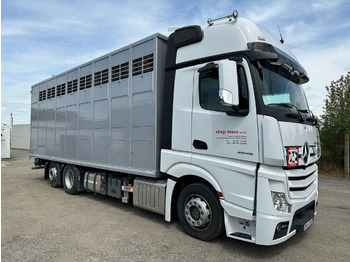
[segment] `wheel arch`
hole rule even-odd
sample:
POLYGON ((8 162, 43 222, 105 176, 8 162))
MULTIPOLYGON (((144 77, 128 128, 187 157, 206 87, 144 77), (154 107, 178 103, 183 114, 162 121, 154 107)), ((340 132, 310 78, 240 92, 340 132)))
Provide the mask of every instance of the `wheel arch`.
POLYGON ((168 170, 167 174, 174 178, 176 182, 172 192, 170 202, 171 200, 171 219, 175 218, 177 214, 177 210, 176 209, 178 197, 182 189, 191 184, 198 183, 203 183, 208 185, 216 194, 219 198, 218 192, 222 193, 222 189, 214 177, 207 171, 200 167, 187 164, 178 164, 173 166, 168 170))

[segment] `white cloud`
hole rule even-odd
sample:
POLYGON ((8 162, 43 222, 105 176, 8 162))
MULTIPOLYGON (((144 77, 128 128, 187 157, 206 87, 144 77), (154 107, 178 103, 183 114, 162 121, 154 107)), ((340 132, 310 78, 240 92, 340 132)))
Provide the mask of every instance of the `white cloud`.
POLYGON ((284 30, 285 34, 284 35, 285 40, 285 44, 290 46, 293 47, 297 47, 304 48, 303 46, 307 45, 308 44, 314 40, 321 33, 319 28, 313 26, 302 21, 300 21, 286 27, 284 30))
MULTIPOLYGON (((59 21, 43 21, 46 19, 39 19, 34 21, 26 19, 15 19, 9 20, 4 22, 4 28, 2 34, 5 38, 9 36, 28 36, 36 34, 40 34, 41 32, 45 32, 51 35, 63 30, 68 30, 69 27, 71 33, 75 32, 74 28, 79 27, 85 26, 80 21, 67 19, 59 21)), ((83 34, 85 31, 81 30, 79 33, 83 34)))
POLYGON ((319 0, 317 1, 313 1, 315 2, 311 3, 311 7, 316 11, 326 11, 330 10, 334 8, 336 8, 345 4, 347 2, 343 0, 331 0, 333 1, 325 0, 319 0))
MULTIPOLYGON (((265 1, 247 1, 235 2, 233 7, 231 0, 217 1, 164 1, 160 0, 146 1, 70 0, 34 0, 29 3, 18 0, 2 2, 2 8, 8 8, 2 19, 2 113, 6 116, 12 110, 17 110, 21 105, 30 103, 29 97, 22 97, 17 94, 28 94, 32 84, 131 43, 159 31, 168 35, 167 28, 173 25, 206 24, 207 18, 215 18, 232 13, 233 9, 237 9, 240 16, 249 18, 255 22, 262 25, 278 37, 277 25, 280 25, 287 46, 291 48, 308 72, 311 80, 305 86, 305 91, 309 99, 310 106, 318 116, 322 113, 323 101, 325 97, 324 86, 349 71, 350 54, 346 46, 349 42, 350 23, 346 16, 340 14, 348 13, 350 5, 349 1, 341 0, 328 1, 324 0, 307 2, 299 0, 271 0, 268 5, 265 1)), ((27 115, 20 119, 29 119, 29 111, 27 115)))
POLYGON ((25 124, 30 123, 30 103, 26 103, 6 102, 2 102, 1 113, 1 122, 6 124, 10 124, 10 113, 13 113, 14 124, 25 124))
MULTIPOLYGON (((260 24, 261 23, 269 23, 281 17, 281 13, 285 19, 285 13, 287 5, 290 9, 291 7, 292 6, 288 5, 288 0, 278 0, 276 1, 271 1, 267 5, 264 1, 264 4, 257 4, 255 5, 249 4, 249 7, 245 13, 250 19, 256 23, 260 24)), ((289 14, 292 15, 292 11, 291 9, 289 14)))
POLYGON ((52 1, 36 0, 26 4, 21 1, 12 0, 2 7, 8 11, 2 20, 2 78, 1 82, 2 94, 2 115, 4 120, 9 120, 9 113, 13 112, 17 119, 29 123, 29 111, 21 107, 30 108, 30 97, 25 97, 21 94, 29 94, 31 85, 42 80, 100 56, 162 29, 165 33, 167 29, 167 16, 169 4, 162 0, 148 1, 107 1, 103 0, 95 1, 90 0, 84 1, 52 1))
MULTIPOLYGON (((328 85, 329 86, 331 82, 339 79, 341 75, 347 74, 350 70, 350 49, 341 43, 321 49, 313 48, 303 50, 298 53, 299 61, 303 64, 307 71, 311 81, 305 84, 305 91, 312 111, 317 115, 323 114, 324 101, 327 93, 324 86, 328 85)), ((346 38, 343 42, 350 42, 350 38, 346 38)))

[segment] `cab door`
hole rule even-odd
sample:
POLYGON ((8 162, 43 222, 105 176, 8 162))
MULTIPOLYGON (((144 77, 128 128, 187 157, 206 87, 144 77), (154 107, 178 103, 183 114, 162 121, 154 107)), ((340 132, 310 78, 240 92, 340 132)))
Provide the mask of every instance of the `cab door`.
POLYGON ((197 166, 204 167, 219 183, 224 192, 225 199, 242 207, 246 207, 253 210, 254 204, 256 164, 258 161, 258 132, 257 119, 254 95, 252 83, 249 71, 248 63, 244 59, 237 62, 237 72, 230 72, 233 74, 237 74, 239 86, 239 106, 228 106, 220 104, 219 93, 218 60, 212 64, 202 64, 194 68, 194 88, 192 116, 192 163, 197 166))

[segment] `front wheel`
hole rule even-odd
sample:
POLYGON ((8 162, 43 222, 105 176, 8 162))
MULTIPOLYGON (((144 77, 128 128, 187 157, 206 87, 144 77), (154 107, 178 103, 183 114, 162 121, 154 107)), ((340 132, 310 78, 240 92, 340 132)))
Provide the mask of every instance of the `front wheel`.
POLYGON ((63 171, 62 181, 66 193, 69 194, 73 195, 78 193, 77 187, 79 176, 79 170, 74 166, 70 165, 66 165, 63 171))
POLYGON ((185 187, 180 193, 177 204, 177 212, 179 220, 185 232, 195 238, 205 241, 209 241, 216 238, 223 233, 224 225, 223 212, 218 198, 213 189, 206 184, 202 183, 195 183, 185 187))

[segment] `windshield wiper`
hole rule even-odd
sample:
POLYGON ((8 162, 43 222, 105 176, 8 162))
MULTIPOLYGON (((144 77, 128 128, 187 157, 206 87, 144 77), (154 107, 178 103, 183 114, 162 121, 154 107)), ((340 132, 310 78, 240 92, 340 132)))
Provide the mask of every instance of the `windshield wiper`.
POLYGON ((304 113, 309 113, 310 111, 306 109, 301 110, 303 109, 298 109, 299 112, 304 113))
POLYGON ((296 109, 297 115, 293 114, 287 114, 287 116, 295 118, 299 118, 300 122, 304 122, 304 120, 300 113, 300 112, 304 113, 308 113, 308 110, 300 110, 296 105, 289 103, 270 103, 272 104, 268 104, 268 106, 281 106, 289 108, 293 108, 296 109))
POLYGON ((311 113, 311 117, 307 117, 307 121, 311 122, 315 125, 319 124, 318 123, 318 120, 317 119, 313 113, 314 112, 308 111, 311 113))

